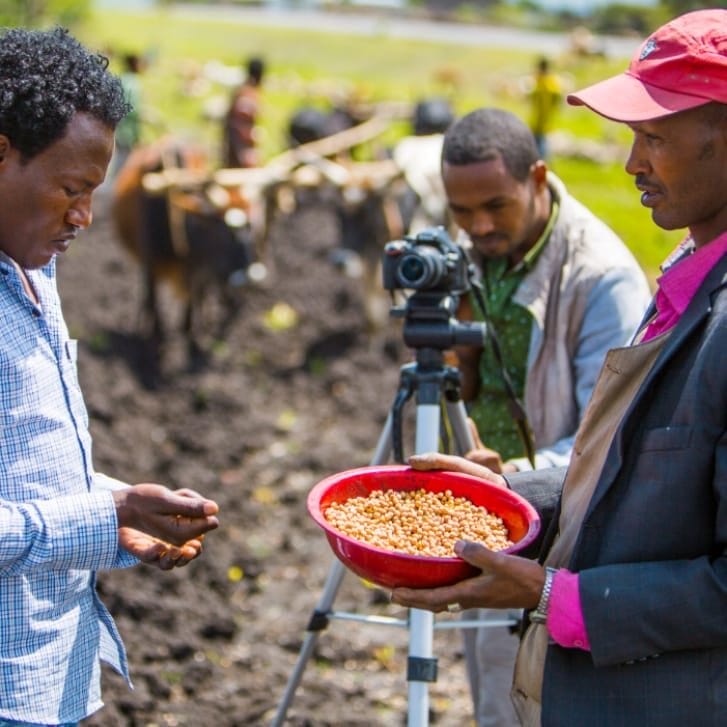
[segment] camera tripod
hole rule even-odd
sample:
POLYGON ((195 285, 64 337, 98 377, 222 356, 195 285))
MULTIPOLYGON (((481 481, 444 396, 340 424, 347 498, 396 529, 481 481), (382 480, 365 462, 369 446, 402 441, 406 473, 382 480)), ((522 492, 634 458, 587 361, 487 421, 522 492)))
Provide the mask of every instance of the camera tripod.
MULTIPOLYGON (((327 576, 323 591, 309 621, 301 649, 271 727, 282 727, 289 707, 320 635, 332 619, 356 621, 382 626, 405 627, 409 632, 407 678, 408 682, 408 727, 424 727, 429 721, 429 703, 428 684, 437 681, 437 661, 433 654, 433 630, 438 629, 458 629, 514 625, 516 621, 509 619, 480 621, 463 619, 435 622, 434 614, 424 610, 410 609, 406 620, 386 617, 332 611, 334 601, 347 569, 340 561, 335 560, 327 576)), ((378 441, 371 465, 387 464, 393 452, 395 460, 402 462, 402 410, 405 403, 416 393, 416 420, 415 453, 438 451, 441 439, 448 434, 444 427, 440 427, 440 418, 444 407, 458 455, 464 454, 472 448, 473 444, 467 425, 464 405, 460 398, 460 373, 455 367, 445 366, 442 349, 424 346, 416 349, 416 362, 402 366, 400 373, 400 386, 378 441)), ((466 338, 482 334, 475 324, 448 323, 448 338, 466 338)), ((432 336, 432 340, 440 340, 440 336, 432 336)))

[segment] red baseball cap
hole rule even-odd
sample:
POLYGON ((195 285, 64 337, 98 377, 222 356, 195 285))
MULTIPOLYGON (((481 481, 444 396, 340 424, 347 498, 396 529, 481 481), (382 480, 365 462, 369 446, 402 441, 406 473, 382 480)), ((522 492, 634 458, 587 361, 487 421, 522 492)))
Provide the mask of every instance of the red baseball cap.
POLYGON ((727 9, 709 9, 690 12, 678 17, 656 30, 641 44, 624 73, 567 96, 570 105, 585 105, 604 117, 623 122, 646 121, 694 108, 714 101, 727 104, 727 9))

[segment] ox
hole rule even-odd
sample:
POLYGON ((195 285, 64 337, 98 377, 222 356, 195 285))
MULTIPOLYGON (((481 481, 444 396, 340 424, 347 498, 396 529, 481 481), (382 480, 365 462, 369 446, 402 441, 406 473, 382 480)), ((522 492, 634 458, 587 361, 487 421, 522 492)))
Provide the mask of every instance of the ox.
POLYGON ((443 134, 454 117, 447 100, 434 98, 421 101, 415 106, 412 116, 413 135, 400 139, 391 151, 391 159, 374 162, 350 163, 343 173, 328 175, 329 179, 337 179, 339 198, 336 205, 341 227, 342 252, 337 256, 349 270, 353 262, 359 262, 364 283, 366 315, 369 328, 375 330, 381 327, 390 302, 384 295, 380 279, 380 264, 386 242, 428 227, 449 224, 447 204, 440 171, 443 134))
POLYGON ((157 286, 160 281, 170 282, 184 303, 183 328, 191 356, 202 352, 197 340, 202 322, 198 320, 204 300, 212 290, 219 296, 223 311, 216 333, 219 338, 232 321, 239 305, 236 289, 252 277, 261 278, 264 271, 254 264, 253 234, 249 220, 249 203, 240 196, 213 183, 207 173, 207 161, 204 153, 188 144, 171 139, 164 139, 133 151, 115 178, 112 195, 112 216, 122 244, 140 262, 143 278, 142 335, 156 346, 162 341, 164 330, 160 313, 157 286), (175 182, 175 171, 180 172, 179 181, 175 182))
POLYGON ((328 111, 324 111, 313 107, 303 107, 296 111, 290 119, 288 127, 288 143, 293 147, 305 144, 325 138, 349 129, 363 122, 365 118, 344 106, 337 106, 328 111))
POLYGON ((388 318, 389 304, 380 282, 380 264, 385 243, 407 233, 417 200, 397 164, 391 159, 369 162, 335 162, 321 158, 309 162, 295 170, 288 183, 294 185, 299 203, 307 197, 300 194, 306 190, 314 192, 318 203, 326 206, 338 222, 339 244, 331 255, 331 262, 346 275, 361 280, 366 325, 371 333, 377 332, 388 318))
MULTIPOLYGON (((389 128, 390 115, 400 115, 400 109, 383 110, 365 121, 320 139, 307 141, 283 153, 258 170, 218 170, 214 178, 226 186, 240 185, 244 189, 249 187, 252 171, 260 177, 259 186, 263 191, 265 215, 259 255, 268 261, 269 255, 264 243, 275 215, 280 212, 290 214, 296 207, 314 201, 327 204, 339 223, 340 244, 332 256, 332 262, 349 276, 362 279, 366 324, 371 332, 378 331, 388 317, 390 302, 381 285, 380 265, 385 243, 425 227, 446 224, 446 205, 439 172, 442 135, 432 126, 447 124, 451 116, 442 112, 441 105, 420 105, 415 112, 414 136, 405 138, 392 151, 392 158, 363 162, 352 161, 345 152, 380 135, 389 128)), ((312 114, 310 120, 320 119, 319 114, 312 114)))
POLYGON ((371 333, 381 329, 388 318, 391 301, 381 285, 380 269, 385 243, 436 225, 448 225, 447 205, 439 174, 442 135, 406 137, 394 151, 393 158, 369 162, 332 162, 323 159, 314 164, 317 174, 310 173, 308 178, 298 170, 297 178, 316 188, 320 199, 327 202, 338 220, 340 244, 331 256, 333 264, 347 275, 362 280, 366 323, 371 333))
POLYGON ((333 259, 346 273, 360 278, 362 282, 366 323, 370 333, 374 333, 382 328, 389 317, 390 301, 381 284, 381 260, 385 243, 406 234, 411 224, 417 202, 400 168, 388 159, 380 162, 361 162, 349 166, 349 176, 336 186, 337 193, 334 199, 334 207, 339 223, 341 247, 334 255, 333 259))

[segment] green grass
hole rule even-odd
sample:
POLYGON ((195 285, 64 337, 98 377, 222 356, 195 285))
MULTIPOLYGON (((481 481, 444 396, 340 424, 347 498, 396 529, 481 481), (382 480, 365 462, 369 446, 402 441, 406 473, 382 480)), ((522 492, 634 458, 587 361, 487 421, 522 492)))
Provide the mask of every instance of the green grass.
MULTIPOLYGON (((458 115, 484 105, 504 107, 527 119, 527 104, 519 90, 520 80, 532 70, 538 48, 495 49, 398 39, 385 36, 369 37, 270 28, 211 18, 184 18, 162 9, 149 13, 97 12, 75 31, 88 45, 115 54, 135 50, 153 59, 143 79, 145 101, 163 119, 163 126, 146 128, 145 135, 150 139, 165 130, 201 140, 215 153, 219 139, 219 125, 203 118, 203 107, 210 98, 226 98, 230 91, 219 84, 201 90, 200 95, 191 94, 183 81, 212 59, 239 66, 249 55, 260 54, 268 61, 261 124, 265 133, 260 145, 265 159, 284 149, 285 125, 293 110, 304 102, 323 103, 333 88, 365 101, 414 101, 429 95, 449 95, 458 115)), ((572 193, 622 235, 652 280, 659 264, 684 234, 679 231, 665 232, 656 227, 640 204, 632 179, 622 170, 630 138, 629 130, 581 108, 563 107, 559 120, 559 129, 577 137, 616 142, 624 151, 608 165, 556 156, 551 165, 572 193)), ((575 59, 565 55, 553 61, 568 90, 579 88, 621 71, 629 59, 575 59)), ((381 141, 387 144, 406 131, 406 124, 398 124, 381 141)))
POLYGON ((684 236, 684 231, 665 231, 653 224, 649 212, 639 204, 640 195, 633 183, 633 179, 624 172, 623 163, 615 162, 607 165, 561 158, 554 161, 553 169, 562 179, 566 180, 569 190, 612 228, 625 241, 652 281, 659 273, 658 266, 684 236))

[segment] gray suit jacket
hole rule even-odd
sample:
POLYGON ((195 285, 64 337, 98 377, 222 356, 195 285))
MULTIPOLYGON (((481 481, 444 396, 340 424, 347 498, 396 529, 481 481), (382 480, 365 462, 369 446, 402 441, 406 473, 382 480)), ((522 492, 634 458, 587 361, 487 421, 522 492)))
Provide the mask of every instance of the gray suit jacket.
MULTIPOLYGON (((575 547, 569 569, 580 573, 580 594, 592 652, 550 645, 547 655, 543 691, 542 726, 635 727, 724 727, 727 723, 727 259, 725 255, 709 274, 674 330, 627 412, 615 436, 575 547)), ((546 517, 558 520, 552 508, 565 473, 562 469, 508 476, 511 487, 543 507, 546 517)))

